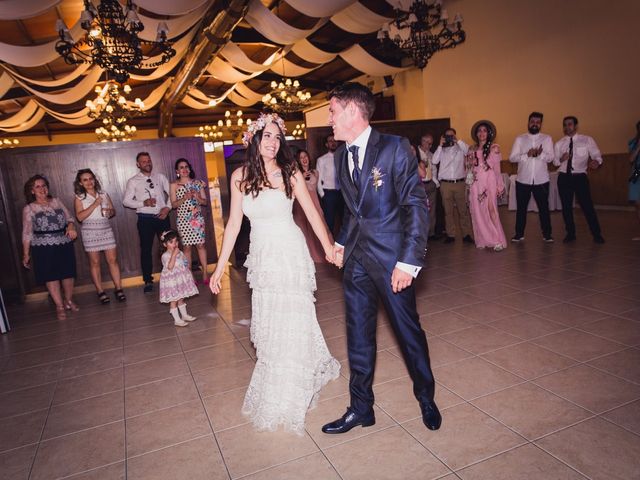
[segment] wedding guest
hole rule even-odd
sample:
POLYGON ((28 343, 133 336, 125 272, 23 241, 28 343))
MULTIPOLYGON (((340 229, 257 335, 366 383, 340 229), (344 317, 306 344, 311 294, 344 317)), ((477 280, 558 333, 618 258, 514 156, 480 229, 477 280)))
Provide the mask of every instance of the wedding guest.
POLYGON ((109 219, 116 213, 108 193, 103 192, 100 183, 89 168, 78 170, 74 183, 74 191, 76 195, 74 203, 76 217, 81 224, 82 239, 85 251, 89 257, 91 278, 95 286, 99 302, 106 305, 111 301, 102 287, 102 282, 100 258, 100 252, 103 252, 115 287, 114 295, 121 302, 126 301, 126 297, 122 289, 120 269, 117 258, 116 240, 109 219))
POLYGON ((183 253, 191 269, 192 262, 192 247, 195 245, 202 271, 202 280, 204 284, 208 283, 207 266, 207 254, 205 244, 205 218, 201 209, 207 205, 206 188, 205 182, 195 179, 195 174, 188 160, 180 157, 175 163, 177 181, 170 184, 170 196, 172 208, 177 208, 177 229, 184 249, 183 253))
MULTIPOLYGON (((299 226, 303 233, 312 258, 315 263, 322 263, 326 261, 324 250, 320 241, 316 235, 303 210, 298 201, 296 199, 293 206, 293 216, 295 223, 299 226)), ((318 196, 316 192, 318 181, 318 174, 317 170, 311 169, 309 153, 306 150, 302 149, 296 153, 296 160, 301 171, 312 201, 319 213, 323 213, 318 196)), ((328 237, 333 241, 330 232, 328 237)))
POLYGON ((167 199, 170 194, 169 182, 163 174, 153 172, 153 164, 150 154, 146 152, 139 152, 136 157, 136 164, 140 172, 127 181, 123 202, 124 206, 136 210, 137 216, 137 226, 140 242, 140 249, 141 265, 144 283, 144 294, 153 292, 152 259, 152 251, 154 238, 159 236, 162 232, 170 230, 170 223, 169 219, 170 205, 167 199))
POLYGON ((429 212, 429 239, 435 239, 436 214, 437 206, 437 190, 440 186, 438 181, 436 168, 433 164, 433 154, 431 150, 433 143, 433 136, 428 133, 421 137, 420 143, 417 148, 419 159, 419 175, 426 192, 427 196, 429 212))
POLYGON ((27 203, 23 209, 22 219, 23 223, 22 237, 23 253, 23 266, 28 269, 33 266, 36 283, 40 285, 45 284, 48 291, 56 306, 57 320, 66 320, 66 311, 79 311, 78 307, 72 300, 74 281, 76 274, 76 262, 73 241, 77 236, 74 219, 60 200, 50 195, 48 180, 42 175, 38 174, 29 178, 24 186, 24 193, 27 203))
POLYGON ((438 166, 438 177, 445 211, 446 235, 444 243, 454 243, 457 234, 456 216, 459 220, 463 242, 473 244, 471 221, 467 203, 465 183, 466 174, 465 167, 465 156, 468 151, 468 147, 464 141, 456 139, 456 129, 448 128, 440 139, 440 143, 433 156, 432 163, 438 166))
POLYGON ((340 214, 344 206, 339 183, 336 176, 334 158, 334 153, 338 147, 338 143, 332 134, 326 137, 325 142, 325 146, 328 151, 317 159, 318 183, 317 191, 320 198, 324 217, 331 233, 334 230, 337 216, 340 214))
POLYGON ((548 243, 553 243, 552 231, 549 208, 549 175, 547 164, 553 162, 554 158, 553 142, 550 136, 540 132, 543 120, 543 114, 539 112, 532 112, 528 119, 528 133, 520 135, 515 139, 509 159, 511 163, 518 163, 518 171, 516 181, 516 194, 517 206, 515 234, 510 241, 515 242, 523 241, 526 224, 527 210, 532 193, 538 208, 543 240, 548 243))
MULTIPOLYGON (((638 219, 640 222, 640 121, 636 123, 636 136, 630 140, 628 144, 630 155, 629 160, 632 166, 631 175, 629 179, 628 192, 628 197, 629 201, 634 203, 635 208, 638 219)), ((631 238, 634 241, 640 241, 640 236, 631 238)))
POLYGON ((591 196, 587 172, 588 168, 597 169, 603 162, 601 153, 593 138, 588 136, 577 133, 578 119, 574 116, 568 116, 563 119, 563 129, 565 136, 556 143, 554 149, 554 165, 558 166, 558 188, 562 206, 562 211, 566 234, 563 242, 568 243, 576 240, 576 233, 573 213, 574 201, 574 195, 582 210, 592 235, 595 243, 603 244, 605 241, 601 234, 600 226, 591 196))
POLYGON ((493 142, 496 135, 496 129, 492 122, 485 120, 481 120, 472 127, 471 135, 476 144, 469 150, 468 159, 473 176, 473 181, 469 189, 469 200, 475 243, 478 248, 492 248, 496 251, 500 251, 507 247, 506 237, 500 221, 497 199, 504 193, 505 186, 500 170, 501 155, 499 146, 493 142))

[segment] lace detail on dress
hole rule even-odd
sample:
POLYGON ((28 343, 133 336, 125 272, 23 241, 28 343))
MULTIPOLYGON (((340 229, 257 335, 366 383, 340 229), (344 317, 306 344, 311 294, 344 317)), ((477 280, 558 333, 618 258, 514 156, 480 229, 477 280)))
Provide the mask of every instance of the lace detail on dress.
POLYGON ((47 206, 31 203, 25 206, 23 212, 23 239, 28 240, 32 246, 45 246, 60 245, 72 242, 66 234, 67 223, 74 222, 68 211, 60 201, 52 198, 47 206))
POLYGON ((281 425, 288 431, 303 435, 306 411, 316 405, 319 390, 328 382, 338 377, 341 365, 331 356, 317 321, 313 293, 316 287, 315 268, 302 233, 292 219, 292 201, 278 190, 266 190, 254 198, 246 195, 243 199, 243 210, 252 223, 250 252, 245 265, 248 269, 247 279, 252 289, 252 308, 251 339, 256 349, 258 359, 245 398, 242 410, 258 430, 274 431, 281 425))

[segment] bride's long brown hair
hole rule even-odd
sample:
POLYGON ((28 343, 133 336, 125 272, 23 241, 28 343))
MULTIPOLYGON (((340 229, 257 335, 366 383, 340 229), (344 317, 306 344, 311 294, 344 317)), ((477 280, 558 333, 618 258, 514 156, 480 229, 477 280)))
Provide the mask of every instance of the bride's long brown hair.
MULTIPOLYGON (((246 159, 243 168, 243 176, 239 186, 240 190, 255 197, 265 188, 274 188, 268 178, 264 162, 260 153, 260 144, 263 136, 264 128, 255 132, 248 144, 246 152, 246 159)), ((284 137, 284 134, 276 122, 272 122, 278 129, 278 136, 280 140, 280 145, 275 160, 281 172, 287 198, 292 198, 293 188, 291 184, 291 179, 295 174, 297 170, 297 165, 289 148, 284 137)))

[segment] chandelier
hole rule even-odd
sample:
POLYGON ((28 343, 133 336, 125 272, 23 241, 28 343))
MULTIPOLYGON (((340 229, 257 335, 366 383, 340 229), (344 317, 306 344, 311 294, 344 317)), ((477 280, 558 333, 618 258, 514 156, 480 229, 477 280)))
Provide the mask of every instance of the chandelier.
POLYGON ((383 50, 390 54, 393 49, 397 54, 398 48, 405 57, 412 58, 416 67, 424 69, 430 59, 437 51, 455 47, 465 41, 466 34, 462 28, 462 16, 457 14, 452 23, 448 23, 449 17, 446 9, 442 9, 442 0, 434 0, 431 4, 429 0, 395 0, 395 19, 382 27, 377 36, 383 50))
POLYGON ((131 141, 137 130, 135 126, 124 125, 119 127, 113 124, 109 124, 95 129, 95 132, 100 142, 131 141))
POLYGON ((145 68, 153 68, 168 62, 176 53, 167 40, 168 26, 164 21, 158 24, 156 42, 141 40, 138 35, 144 28, 136 12, 136 7, 132 0, 127 0, 124 10, 117 0, 102 0, 96 10, 91 0, 84 0, 84 8, 80 20, 82 29, 86 31, 84 37, 76 43, 71 36, 69 31, 63 20, 57 19, 56 28, 60 38, 55 46, 56 51, 62 56, 67 64, 93 63, 104 69, 121 84, 127 81, 131 72, 145 68), (152 56, 160 57, 155 61, 149 61, 152 56), (143 46, 146 47, 146 57, 143 51, 143 46))
POLYGON ((295 128, 291 133, 292 136, 297 139, 304 138, 305 136, 306 126, 303 122, 302 124, 296 124, 295 128))
POLYGON ((198 128, 198 133, 194 136, 201 137, 206 141, 215 141, 223 138, 224 137, 234 139, 244 130, 245 125, 247 126, 251 124, 251 119, 247 119, 246 121, 242 118, 243 112, 239 110, 233 114, 228 109, 225 113, 225 120, 218 120, 217 125, 205 125, 198 128))
POLYGON ((276 112, 285 115, 300 111, 309 106, 310 102, 311 94, 301 89, 299 81, 288 78, 282 78, 280 82, 271 81, 271 91, 262 97, 262 101, 266 106, 276 112))
POLYGON ((0 140, 0 149, 9 148, 13 148, 17 147, 20 143, 18 139, 14 138, 10 139, 11 138, 3 138, 1 139, 0 140))
POLYGON ((94 88, 97 95, 95 99, 86 101, 85 105, 89 110, 87 114, 90 118, 101 120, 106 127, 114 126, 119 129, 122 129, 129 119, 137 116, 143 114, 144 102, 139 98, 135 98, 134 102, 128 101, 124 95, 131 92, 131 87, 128 85, 124 85, 121 90, 117 83, 113 81, 107 81, 103 87, 98 85, 94 88))

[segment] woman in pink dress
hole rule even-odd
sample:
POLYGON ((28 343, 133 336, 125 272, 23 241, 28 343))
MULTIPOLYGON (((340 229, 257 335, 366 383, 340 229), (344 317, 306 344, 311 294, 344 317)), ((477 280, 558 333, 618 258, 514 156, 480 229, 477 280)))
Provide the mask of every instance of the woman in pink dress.
POLYGON ((496 251, 502 251, 507 245, 505 234, 500 221, 497 200, 503 193, 505 188, 500 169, 501 156, 499 146, 493 142, 496 135, 496 129, 492 122, 485 120, 481 120, 472 127, 471 135, 475 142, 474 147, 470 148, 467 157, 467 164, 473 173, 474 178, 469 190, 469 204, 473 227, 474 238, 477 248, 492 248, 496 251))
MULTIPOLYGON (((293 208, 293 217, 295 222, 302 231, 312 258, 315 263, 322 263, 326 261, 323 247, 313 230, 306 216, 299 203, 295 200, 293 208)), ((296 153, 296 160, 300 167, 304 177, 307 188, 310 194, 311 199, 317 210, 322 214, 322 211, 317 192, 318 176, 318 172, 310 167, 310 156, 306 150, 302 149, 296 153)), ((332 242, 331 234, 328 232, 332 242)))

